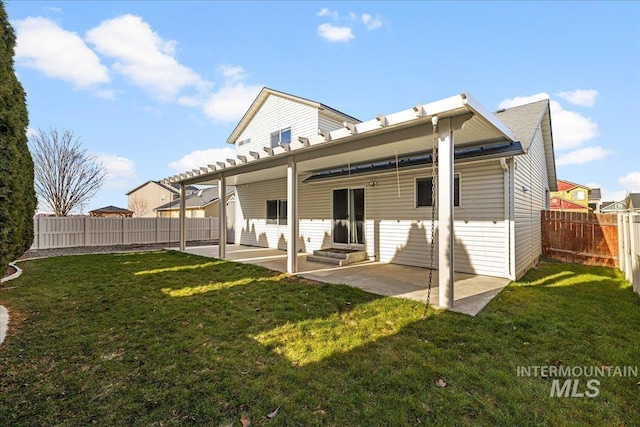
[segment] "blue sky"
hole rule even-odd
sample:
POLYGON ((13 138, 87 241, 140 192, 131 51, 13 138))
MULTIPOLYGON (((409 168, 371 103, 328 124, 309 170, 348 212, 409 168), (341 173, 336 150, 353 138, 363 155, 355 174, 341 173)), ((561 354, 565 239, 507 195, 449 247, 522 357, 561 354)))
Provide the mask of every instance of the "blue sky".
POLYGON ((149 179, 159 179, 228 157, 231 146, 224 142, 262 86, 312 99, 364 120, 468 91, 491 111, 546 97, 550 98, 558 178, 602 188, 605 199, 622 199, 627 191, 640 192, 640 3, 636 2, 156 2, 66 2, 8 1, 5 6, 18 37, 14 68, 27 93, 31 130, 53 128, 72 130, 106 166, 110 177, 101 191, 84 210, 110 205, 126 206, 125 193, 149 179))

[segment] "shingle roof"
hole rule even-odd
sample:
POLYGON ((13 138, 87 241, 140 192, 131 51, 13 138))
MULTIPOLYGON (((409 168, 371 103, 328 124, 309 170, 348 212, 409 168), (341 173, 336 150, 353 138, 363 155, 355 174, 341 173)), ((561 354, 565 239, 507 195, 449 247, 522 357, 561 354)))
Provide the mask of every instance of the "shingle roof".
POLYGON ((589 199, 592 200, 597 200, 601 199, 601 189, 599 188, 591 188, 590 190, 589 199))
POLYGON ((631 193, 629 194, 630 206, 628 207, 632 207, 634 209, 639 209, 640 207, 640 193, 631 193))
POLYGON ((536 102, 506 109, 500 110, 494 113, 515 135, 522 145, 526 151, 531 144, 536 131, 542 120, 544 115, 548 108, 549 100, 542 100, 536 102))
MULTIPOLYGON (((200 190, 195 187, 197 191, 187 195, 185 202, 185 207, 188 209, 202 208, 218 199, 218 186, 212 187, 200 190)), ((178 198, 156 208, 153 211, 164 210, 170 210, 179 209, 180 205, 180 198, 178 198)), ((231 186, 227 186, 227 195, 231 194, 235 191, 235 187, 231 186)))
POLYGON ((122 208, 110 205, 101 208, 90 211, 90 213, 108 213, 127 214, 132 214, 133 212, 127 209, 122 208))

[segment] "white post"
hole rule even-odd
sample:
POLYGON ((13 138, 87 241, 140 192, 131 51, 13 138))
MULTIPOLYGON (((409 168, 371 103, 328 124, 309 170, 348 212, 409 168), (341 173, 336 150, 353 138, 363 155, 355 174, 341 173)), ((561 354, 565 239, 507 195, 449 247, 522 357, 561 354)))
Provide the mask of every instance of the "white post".
POLYGON ((287 253, 287 272, 290 274, 296 273, 298 269, 297 258, 298 222, 297 212, 298 178, 297 165, 295 161, 295 157, 290 156, 288 160, 287 175, 287 222, 288 226, 287 253))
POLYGON ((180 231, 179 238, 179 248, 183 253, 186 249, 186 191, 185 184, 181 182, 180 191, 180 197, 179 220, 180 231))
POLYGON ((220 176, 218 183, 218 188, 219 220, 218 222, 219 230, 218 236, 219 240, 219 258, 223 260, 226 256, 226 236, 227 232, 226 209, 226 181, 224 176, 220 176))
POLYGON ((438 253, 439 305, 444 308, 453 308, 454 294, 454 216, 453 212, 454 202, 454 166, 453 133, 451 126, 450 119, 442 119, 438 125, 438 155, 437 159, 438 165, 437 193, 438 223, 438 253))

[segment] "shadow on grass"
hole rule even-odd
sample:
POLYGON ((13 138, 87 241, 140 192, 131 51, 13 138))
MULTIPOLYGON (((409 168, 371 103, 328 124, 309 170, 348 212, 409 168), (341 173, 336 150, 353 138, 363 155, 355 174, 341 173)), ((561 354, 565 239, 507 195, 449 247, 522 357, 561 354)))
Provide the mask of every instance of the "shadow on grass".
POLYGON ((0 387, 7 403, 0 408, 0 425, 92 424, 171 424, 218 425, 238 424, 242 413, 250 417, 254 424, 295 425, 519 425, 564 424, 568 418, 577 424, 605 423, 630 424, 638 415, 636 386, 620 379, 603 379, 601 400, 550 400, 549 383, 538 378, 517 378, 515 367, 548 365, 560 360, 566 365, 627 364, 636 359, 640 340, 639 302, 615 275, 605 271, 543 264, 521 282, 504 289, 477 318, 442 311, 421 322, 422 303, 376 296, 350 287, 306 282, 255 266, 222 261, 199 268, 170 271, 174 267, 203 265, 204 257, 168 252, 140 254, 135 264, 122 264, 122 258, 100 255, 24 263, 25 273, 15 289, 2 295, 22 323, 2 348, 0 387), (280 406, 279 416, 270 421, 265 415, 280 406), (141 266, 157 273, 136 276, 141 266), (435 379, 445 379, 447 388, 436 387, 435 379))

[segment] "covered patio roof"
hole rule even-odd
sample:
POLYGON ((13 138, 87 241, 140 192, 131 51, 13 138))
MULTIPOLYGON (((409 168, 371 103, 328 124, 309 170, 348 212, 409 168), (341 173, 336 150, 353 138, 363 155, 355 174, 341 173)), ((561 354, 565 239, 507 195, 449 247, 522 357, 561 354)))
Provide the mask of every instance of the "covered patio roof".
POLYGON ((431 152, 432 142, 425 137, 432 135, 432 118, 436 116, 441 120, 450 118, 456 130, 454 149, 488 146, 516 141, 514 133, 468 93, 455 96, 388 115, 380 115, 374 119, 359 123, 345 123, 343 128, 296 141, 270 149, 212 164, 166 178, 167 183, 216 185, 219 178, 225 177, 230 186, 285 177, 289 157, 295 156, 299 173, 312 173, 345 164, 345 160, 351 163, 376 162, 398 156, 409 156, 431 152))

